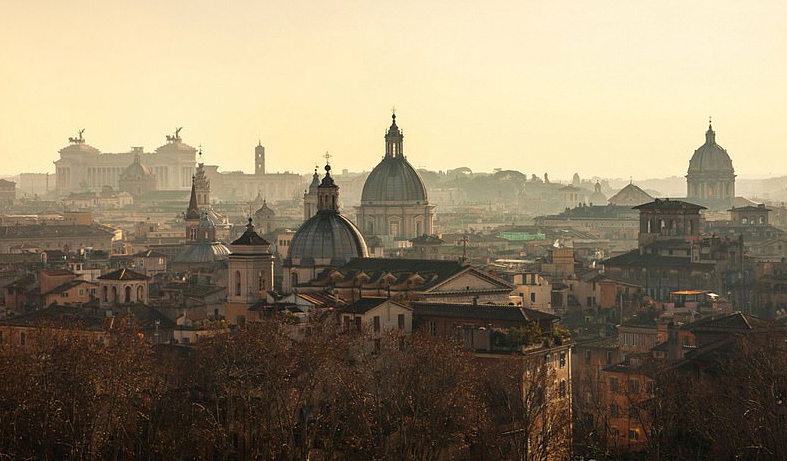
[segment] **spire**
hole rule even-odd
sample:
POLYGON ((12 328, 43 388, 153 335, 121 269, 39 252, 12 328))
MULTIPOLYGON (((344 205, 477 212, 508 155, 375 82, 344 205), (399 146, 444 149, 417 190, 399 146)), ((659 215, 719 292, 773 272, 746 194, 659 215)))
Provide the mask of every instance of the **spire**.
POLYGON ((709 125, 708 130, 706 133, 706 144, 715 144, 715 133, 712 127, 712 119, 713 118, 709 117, 709 125))
POLYGON ((200 211, 197 203, 196 184, 196 179, 194 175, 192 178, 192 183, 190 199, 188 208, 186 214, 186 220, 200 220, 200 211))
POLYGON ((394 110, 392 114, 392 123, 385 136, 386 146, 385 158, 403 158, 403 136, 402 132, 396 124, 396 115, 394 110))

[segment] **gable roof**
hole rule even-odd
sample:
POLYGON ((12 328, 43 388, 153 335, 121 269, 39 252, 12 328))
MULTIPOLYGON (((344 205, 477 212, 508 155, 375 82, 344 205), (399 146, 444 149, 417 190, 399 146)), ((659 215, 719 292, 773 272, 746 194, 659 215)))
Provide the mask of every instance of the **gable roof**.
POLYGON ((108 273, 97 277, 102 280, 115 280, 119 281, 128 280, 149 280, 149 277, 140 273, 131 270, 129 269, 123 268, 108 273))
POLYGON ((416 288, 420 291, 434 291, 442 285, 466 273, 473 273, 471 274, 497 286, 501 289, 511 290, 513 286, 503 279, 487 274, 480 270, 468 265, 455 261, 416 259, 370 258, 354 258, 336 271, 348 278, 354 278, 358 273, 363 272, 369 276, 370 281, 374 281, 388 274, 396 278, 395 284, 401 283, 416 275, 424 281, 416 288))
POLYGON ((76 287, 80 285, 85 284, 95 287, 97 284, 83 280, 79 279, 76 280, 72 280, 58 286, 43 294, 44 295, 57 294, 65 292, 72 288, 76 287))
POLYGON ((41 322, 48 321, 53 322, 54 326, 61 327, 67 324, 76 323, 80 324, 84 329, 95 330, 102 330, 105 326, 105 321, 106 317, 103 315, 92 314, 80 307, 68 306, 62 306, 54 304, 50 306, 24 314, 0 320, 0 325, 21 326, 35 326, 41 322))
POLYGON ((340 313, 364 314, 381 305, 387 302, 406 309, 411 310, 413 309, 411 308, 395 302, 387 298, 373 297, 375 298, 362 298, 350 304, 339 309, 340 313))
POLYGON ((676 210, 697 211, 707 209, 707 207, 679 200, 671 200, 668 198, 662 199, 656 198, 654 201, 636 206, 632 209, 647 210, 676 210))
POLYGON ((693 322, 685 327, 694 332, 726 333, 725 332, 733 333, 736 332, 743 333, 774 328, 775 324, 741 312, 737 312, 721 317, 710 317, 693 322))
POLYGON ((452 303, 414 302, 412 304, 415 316, 431 316, 461 318, 473 318, 477 319, 519 322, 551 322, 559 320, 558 316, 531 309, 506 305, 495 305, 452 303))
POLYGON ((131 255, 131 257, 153 257, 157 258, 162 257, 167 257, 167 255, 163 253, 153 250, 149 249, 131 255))

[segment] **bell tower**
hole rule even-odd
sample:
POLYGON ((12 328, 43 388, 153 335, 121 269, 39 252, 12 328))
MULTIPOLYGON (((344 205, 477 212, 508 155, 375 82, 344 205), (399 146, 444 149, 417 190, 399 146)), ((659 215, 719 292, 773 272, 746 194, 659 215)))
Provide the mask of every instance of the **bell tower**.
POLYGON ((265 175, 265 148, 261 145, 261 141, 258 141, 258 146, 255 147, 255 175, 265 175))

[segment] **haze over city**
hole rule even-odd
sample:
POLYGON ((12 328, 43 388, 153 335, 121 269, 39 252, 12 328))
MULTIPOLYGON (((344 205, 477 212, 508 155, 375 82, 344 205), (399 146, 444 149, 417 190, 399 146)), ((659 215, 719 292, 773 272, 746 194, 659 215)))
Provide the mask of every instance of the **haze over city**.
POLYGON ((58 150, 83 127, 86 141, 104 152, 128 152, 133 145, 152 150, 165 143, 164 136, 183 125, 183 139, 193 146, 202 145, 206 163, 219 164, 222 170, 253 170, 250 152, 260 139, 267 149, 269 171, 309 172, 329 150, 338 169, 370 170, 382 157, 382 138, 394 105, 407 142, 406 153, 414 166, 438 170, 466 166, 480 172, 497 167, 568 180, 574 172, 589 176, 649 178, 685 175, 690 154, 702 144, 710 115, 720 144, 731 154, 738 177, 777 176, 787 173, 780 136, 787 113, 787 33, 781 23, 787 15, 785 2, 528 2, 496 1, 296 2, 137 2, 122 5, 102 2, 5 2, 0 8, 2 49, 0 97, 0 145, 6 153, 3 174, 52 171, 58 150))

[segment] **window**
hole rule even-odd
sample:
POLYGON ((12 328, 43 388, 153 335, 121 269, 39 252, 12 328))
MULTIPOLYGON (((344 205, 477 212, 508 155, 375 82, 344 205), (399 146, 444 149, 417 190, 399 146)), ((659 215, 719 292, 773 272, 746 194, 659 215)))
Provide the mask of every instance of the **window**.
POLYGON ((430 321, 429 324, 429 331, 431 336, 436 336, 437 332, 437 327, 436 322, 432 321, 430 321))
POLYGON ((613 403, 614 404, 610 404, 610 416, 613 418, 618 418, 619 416, 619 408, 617 404, 613 403))
POLYGON ((355 317, 354 321, 355 321, 356 332, 357 331, 359 331, 359 333, 362 329, 362 321, 361 317, 355 317))
POLYGON ((405 328, 405 318, 404 314, 399 314, 398 317, 398 326, 399 330, 404 330, 405 328))
POLYGON ((635 379, 630 379, 628 383, 629 391, 631 393, 638 393, 639 391, 639 381, 635 379))
POLYGON ((631 429, 633 430, 629 430, 629 439, 632 440, 639 440, 639 431, 637 430, 631 429))
POLYGON ((240 297, 241 293, 241 275, 239 271, 235 271, 235 295, 240 297))
POLYGON ((616 377, 610 377, 609 388, 610 386, 610 391, 618 391, 619 386, 618 385, 618 378, 616 377))
POLYGON ((562 398, 566 397, 566 393, 567 385, 565 380, 561 380, 559 384, 559 396, 562 398))
POLYGON ((3 333, 4 332, 0 331, 0 344, 2 344, 4 342, 3 333))
POLYGON ((606 363, 608 364, 612 364, 613 358, 613 351, 607 351, 606 358, 606 363))
POLYGON ((564 368, 566 366, 566 362, 567 358, 566 352, 560 352, 559 357, 559 366, 560 368, 564 368))
POLYGON ((20 335, 19 343, 23 346, 26 345, 26 334, 25 332, 21 332, 20 335))
POLYGON ((85 292, 86 291, 82 288, 78 289, 78 295, 80 296, 84 296, 85 292))
POLYGON ((351 327, 351 320, 350 316, 344 316, 343 320, 344 326, 345 331, 349 331, 351 327))
POLYGON ((379 333, 380 331, 380 317, 378 316, 374 316, 373 319, 373 328, 375 333, 379 333))
POLYGON ((536 294, 535 292, 531 292, 530 294, 530 298, 531 302, 535 303, 536 301, 536 294))
POLYGON ((66 292, 62 292, 60 296, 62 297, 60 298, 66 298, 68 297, 68 293, 66 292))
POLYGON ((585 363, 590 363, 591 361, 591 351, 588 349, 587 348, 584 352, 585 363))

